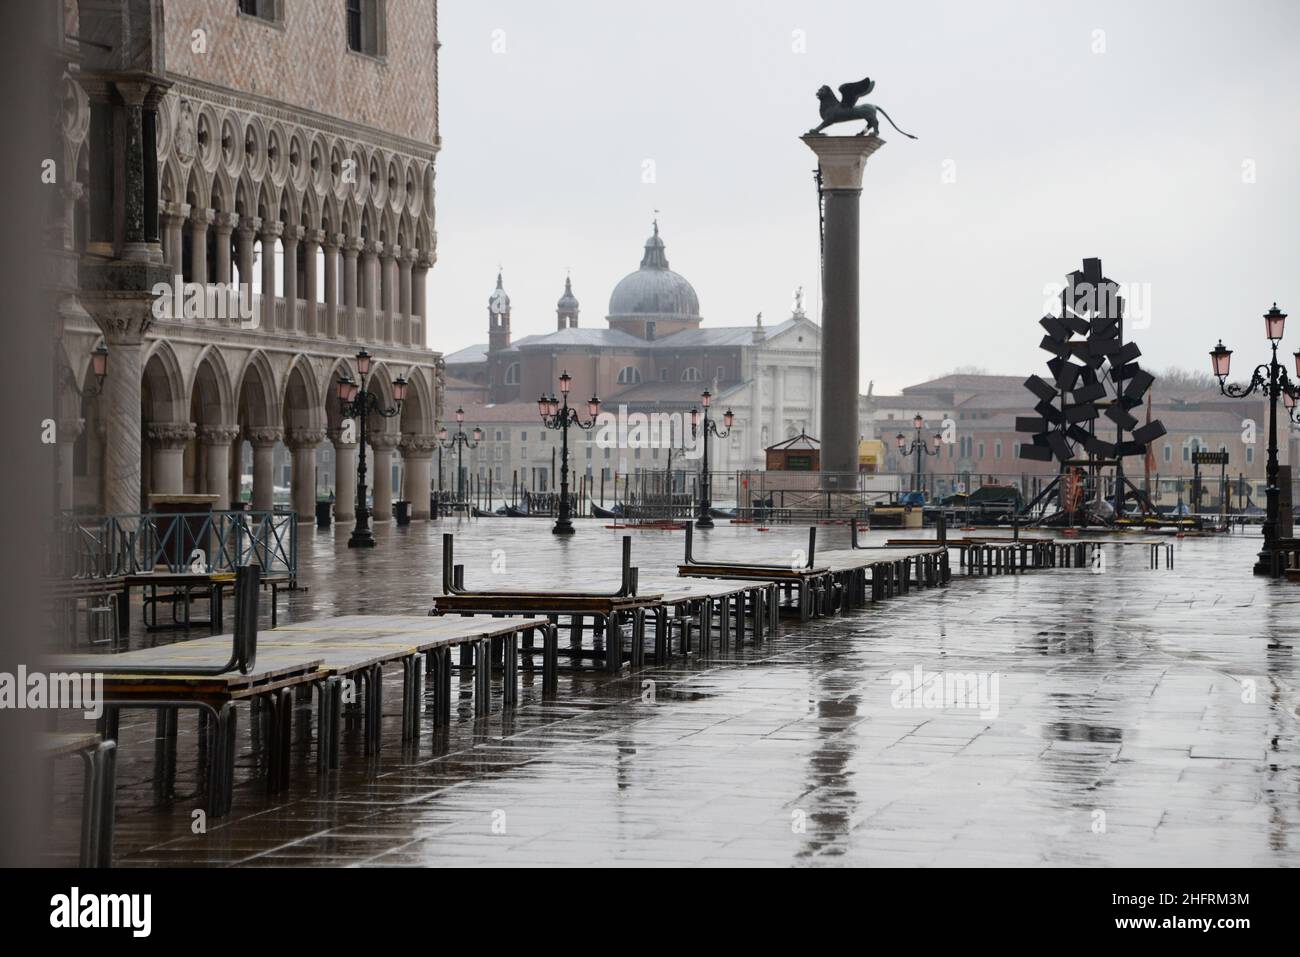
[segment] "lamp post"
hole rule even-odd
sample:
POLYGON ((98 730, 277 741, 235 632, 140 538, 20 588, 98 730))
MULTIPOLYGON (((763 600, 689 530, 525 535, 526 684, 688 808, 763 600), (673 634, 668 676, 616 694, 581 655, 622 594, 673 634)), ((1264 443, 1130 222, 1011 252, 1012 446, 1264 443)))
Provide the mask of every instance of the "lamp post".
POLYGON ((366 379, 370 371, 372 356, 364 349, 356 355, 358 383, 345 374, 338 377, 337 390, 343 417, 358 421, 359 437, 355 525, 348 542, 348 547, 374 547, 375 543, 370 523, 370 510, 367 504, 366 468, 366 448, 369 414, 374 414, 387 418, 399 414, 407 392, 407 380, 400 376, 393 380, 393 395, 395 403, 393 407, 384 407, 378 395, 366 389, 366 379))
POLYGON ((703 410, 703 422, 700 412, 693 408, 691 412, 692 437, 698 436, 702 429, 704 447, 698 512, 695 524, 697 528, 713 528, 713 521, 711 515, 711 475, 709 463, 709 434, 723 439, 730 433, 734 420, 734 414, 730 408, 724 414, 725 429, 719 429, 715 420, 711 420, 709 416, 712 394, 707 388, 701 395, 701 403, 703 410))
POLYGON ((569 475, 567 434, 571 423, 584 430, 593 428, 600 411, 601 400, 593 394, 587 403, 589 419, 586 423, 581 420, 578 410, 569 406, 568 397, 572 383, 572 378, 565 370, 559 377, 561 397, 541 395, 538 400, 538 410, 545 428, 561 431, 560 495, 558 517, 552 531, 556 535, 574 534, 569 496, 569 475))
MULTIPOLYGON (((1267 467, 1266 510, 1264 529, 1264 544, 1254 568, 1254 574, 1272 574, 1280 538, 1279 470, 1277 440, 1277 406, 1279 397, 1288 397, 1293 404, 1300 395, 1300 385, 1292 384, 1285 368, 1278 361, 1278 343, 1282 339, 1286 317, 1275 304, 1265 315, 1266 336, 1270 343, 1272 354, 1269 362, 1256 367, 1249 384, 1244 386, 1229 384, 1225 381, 1229 375, 1232 350, 1226 348, 1221 340, 1210 353, 1213 373, 1218 380, 1222 394, 1232 397, 1244 397, 1261 390, 1269 401, 1269 437, 1267 467)), ((1297 381, 1300 382, 1300 349, 1295 354, 1297 381)))
POLYGON ((942 435, 935 432, 933 448, 921 438, 921 433, 925 423, 924 417, 918 413, 914 416, 913 423, 916 435, 909 446, 903 433, 898 433, 896 437, 897 446, 901 455, 905 457, 911 455, 916 456, 914 487, 914 491, 922 491, 925 456, 931 455, 938 456, 941 450, 942 435))
POLYGON ((476 449, 483 438, 483 430, 476 426, 472 431, 472 441, 463 428, 465 414, 463 408, 458 407, 455 413, 457 428, 456 433, 450 436, 445 426, 440 429, 438 433, 440 464, 440 484, 441 482, 441 451, 445 449, 449 450, 453 448, 457 449, 457 502, 463 504, 465 501, 464 486, 463 453, 465 448, 476 449))

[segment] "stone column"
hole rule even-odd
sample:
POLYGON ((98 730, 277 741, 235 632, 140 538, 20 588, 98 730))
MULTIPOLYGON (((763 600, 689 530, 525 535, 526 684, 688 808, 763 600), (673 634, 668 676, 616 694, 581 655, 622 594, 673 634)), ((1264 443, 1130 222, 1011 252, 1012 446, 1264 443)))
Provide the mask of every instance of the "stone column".
POLYGON ((411 503, 411 518, 417 520, 426 520, 430 518, 431 476, 431 464, 433 451, 436 446, 436 436, 420 434, 407 434, 402 437, 401 450, 404 465, 402 498, 411 503))
POLYGON ((356 289, 356 256, 361 250, 361 240, 350 236, 343 243, 343 303, 348 309, 347 329, 339 329, 339 338, 361 339, 360 330, 356 328, 360 320, 357 314, 356 289))
POLYGON ((180 494, 184 492, 184 448, 195 435, 195 424, 191 422, 173 422, 169 423, 149 423, 148 434, 152 444, 151 469, 152 493, 167 494, 180 494))
POLYGON ((317 253, 325 234, 320 230, 311 229, 304 232, 303 245, 305 285, 303 298, 304 304, 304 334, 313 337, 318 335, 318 320, 317 297, 318 275, 317 253))
POLYGON ((242 508, 242 461, 244 436, 240 430, 232 443, 229 458, 228 499, 233 508, 242 508))
POLYGON ((382 311, 382 326, 373 334, 376 340, 386 343, 395 342, 396 282, 396 261, 401 249, 397 244, 389 244, 381 252, 379 269, 380 273, 379 286, 382 311))
POLYGON ((412 345, 411 330, 414 324, 412 320, 412 293, 413 289, 412 270, 415 257, 412 250, 404 250, 398 261, 398 300, 399 328, 394 338, 397 343, 403 345, 412 345))
POLYGON ((392 519, 392 499, 393 491, 391 473, 392 453, 401 438, 397 432, 376 432, 368 435, 373 453, 373 463, 369 473, 373 497, 372 516, 377 521, 382 520, 386 521, 392 519))
POLYGON ((312 522, 315 517, 316 487, 316 468, 317 448, 326 436, 324 430, 305 428, 292 428, 286 434, 286 442, 292 452, 292 502, 299 523, 312 522))
POLYGON ((191 282, 202 284, 209 282, 207 267, 207 233, 209 224, 213 221, 214 215, 211 210, 204 208, 196 208, 191 211, 189 221, 189 236, 191 252, 191 282))
POLYGON ((356 440, 344 443, 342 429, 334 429, 329 431, 329 437, 334 446, 335 456, 335 496, 334 515, 336 521, 354 520, 356 516, 355 505, 356 494, 357 446, 356 440))
POLYGON ((330 338, 338 338, 340 334, 338 311, 338 270, 339 244, 343 237, 338 234, 324 234, 324 246, 325 321, 323 335, 330 338))
POLYGON ((183 274, 183 227, 189 212, 189 206, 185 204, 167 203, 159 216, 163 234, 163 249, 169 274, 169 282, 175 283, 175 277, 183 274))
POLYGON ((378 337, 378 319, 380 284, 378 272, 379 259, 384 244, 372 241, 363 245, 360 269, 365 281, 365 301, 363 314, 358 316, 357 324, 358 328, 357 340, 372 341, 378 337))
MULTIPOLYGON (((784 366, 777 365, 772 367, 773 383, 773 410, 772 445, 786 439, 784 423, 784 366)), ((823 469, 825 469, 825 461, 823 457, 823 469)))
POLYGON ((303 234, 303 228, 297 225, 285 225, 282 232, 282 242, 283 254, 282 273, 284 308, 284 329, 291 332, 301 332, 296 309, 298 299, 297 282, 297 272, 299 241, 303 234))
POLYGON ((275 303, 276 299, 275 286, 274 247, 276 239, 282 234, 282 224, 272 221, 264 221, 259 234, 262 244, 262 326, 268 332, 276 330, 275 313, 275 303))
POLYGON ((75 506, 74 449, 75 443, 84 430, 85 422, 83 418, 59 419, 57 426, 59 485, 59 497, 58 508, 62 510, 71 510, 75 506))
MULTIPOLYGON (((151 258, 146 217, 150 201, 146 189, 146 168, 150 161, 146 156, 146 150, 155 150, 154 142, 146 142, 144 120, 146 100, 153 101, 152 83, 126 80, 114 84, 124 103, 124 152, 120 154, 123 161, 119 174, 123 187, 123 201, 120 206, 124 228, 123 259, 147 261, 151 258)), ((150 102, 151 112, 155 104, 150 102)))
POLYGON ((422 253, 415 260, 412 272, 411 312, 412 316, 411 327, 411 344, 417 347, 423 347, 426 342, 426 277, 433 260, 427 255, 422 253))
POLYGON ((217 283, 230 284, 233 280, 232 275, 231 242, 232 233, 239 221, 237 214, 226 212, 216 213, 214 220, 215 240, 215 252, 216 258, 214 276, 217 283))
POLYGON ((213 510, 225 510, 231 507, 231 445, 239 435, 239 427, 231 425, 205 425, 198 428, 198 436, 204 450, 204 470, 202 491, 219 497, 213 505, 213 510))
POLYGON ((235 229, 236 251, 240 281, 247 289, 250 302, 254 268, 254 246, 261 224, 260 218, 255 217, 241 217, 235 229))
POLYGON ((276 445, 282 438, 282 430, 274 427, 255 427, 247 430, 247 437, 254 449, 254 464, 251 503, 253 510, 270 511, 273 507, 274 488, 273 483, 274 450, 276 445))
POLYGON ((857 474, 859 368, 859 203, 866 161, 884 142, 876 136, 833 136, 809 134, 800 137, 818 157, 824 208, 823 311, 821 326, 821 401, 822 423, 821 466, 824 472, 857 474))

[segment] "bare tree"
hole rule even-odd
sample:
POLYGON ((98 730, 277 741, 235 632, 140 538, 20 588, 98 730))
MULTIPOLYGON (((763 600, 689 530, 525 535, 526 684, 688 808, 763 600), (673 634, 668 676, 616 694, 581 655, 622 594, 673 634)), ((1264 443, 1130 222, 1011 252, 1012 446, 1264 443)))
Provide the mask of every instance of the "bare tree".
POLYGON ((1199 370, 1189 370, 1176 367, 1170 367, 1156 373, 1157 385, 1158 390, 1167 394, 1172 391, 1195 391, 1212 388, 1216 385, 1216 380, 1210 373, 1199 370))

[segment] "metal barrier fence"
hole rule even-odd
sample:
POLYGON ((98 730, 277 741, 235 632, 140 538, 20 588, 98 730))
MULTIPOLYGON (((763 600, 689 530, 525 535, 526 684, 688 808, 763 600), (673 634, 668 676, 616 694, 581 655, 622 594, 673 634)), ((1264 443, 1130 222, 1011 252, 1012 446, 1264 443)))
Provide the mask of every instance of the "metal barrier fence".
POLYGON ((286 577, 295 583, 298 560, 297 514, 290 511, 215 511, 202 513, 150 513, 89 518, 67 515, 59 516, 53 543, 52 572, 57 577, 79 579, 105 578, 163 569, 171 573, 229 571, 250 563, 260 565, 262 576, 286 577))

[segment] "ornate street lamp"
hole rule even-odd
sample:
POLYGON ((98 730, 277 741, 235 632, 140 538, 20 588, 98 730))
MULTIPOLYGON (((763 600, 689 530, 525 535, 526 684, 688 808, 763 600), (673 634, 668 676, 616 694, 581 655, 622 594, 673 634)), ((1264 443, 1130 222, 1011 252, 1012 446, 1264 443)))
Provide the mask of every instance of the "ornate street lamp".
POLYGON ((916 435, 909 445, 903 433, 899 432, 896 436, 897 447, 902 456, 914 455, 916 459, 915 467, 914 490, 923 491, 924 460, 926 456, 933 455, 937 457, 941 451, 942 434, 935 432, 933 448, 921 438, 921 433, 925 424, 924 417, 919 413, 914 416, 913 423, 916 435))
POLYGON ((561 432, 560 496, 558 518, 552 530, 554 535, 573 535, 568 477, 569 473, 567 434, 571 423, 586 431, 594 427, 600 411, 601 401, 594 393, 587 402, 589 419, 584 423, 577 410, 569 406, 568 397, 573 379, 565 370, 559 377, 561 397, 541 395, 537 401, 538 411, 544 426, 561 432))
POLYGON ((386 418, 399 415, 409 385, 404 377, 399 376, 392 382, 394 407, 384 407, 378 395, 366 389, 366 378, 370 371, 372 358, 364 349, 356 355, 359 383, 345 374, 340 376, 337 383, 337 392, 343 417, 357 420, 359 433, 355 525, 348 542, 348 548, 373 547, 375 543, 370 523, 370 510, 367 504, 366 467, 366 446, 369 415, 373 413, 386 418))
MULTIPOLYGON (((1270 343, 1272 355, 1269 362, 1256 367, 1247 386, 1228 384, 1226 380, 1230 372, 1232 350, 1226 348, 1221 340, 1210 353, 1213 374, 1219 381, 1222 394, 1232 397, 1246 397, 1259 390, 1269 399, 1269 440, 1267 465, 1266 514, 1264 528, 1264 544, 1254 568, 1255 574, 1273 574, 1276 552, 1280 543, 1279 472, 1277 437, 1277 406, 1279 398, 1289 398, 1293 404, 1300 395, 1300 386, 1291 382, 1284 366, 1278 362, 1278 344, 1283 335, 1286 316, 1275 304, 1264 316, 1266 336, 1270 343)), ((1300 381, 1300 352, 1296 352, 1297 377, 1300 381)))
POLYGON ((707 388, 701 395, 701 404, 703 409, 702 424, 700 411, 693 408, 691 412, 692 437, 697 437, 702 431, 704 448, 700 488, 700 500, 695 524, 697 528, 712 528, 714 524, 711 515, 711 475, 709 463, 709 435, 724 438, 729 434, 734 421, 734 412, 729 408, 723 415, 725 428, 719 429, 716 422, 709 417, 712 395, 707 388))
POLYGON ((476 449, 484 437, 482 429, 476 426, 472 431, 473 440, 463 429, 465 414, 462 407, 457 407, 455 414, 457 428, 456 432, 450 436, 446 427, 440 428, 437 434, 439 445, 439 468, 441 480, 441 454, 444 449, 449 450, 455 448, 457 452, 457 502, 462 505, 466 502, 463 463, 463 453, 466 448, 476 449))

